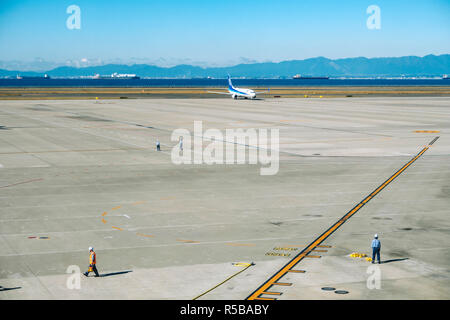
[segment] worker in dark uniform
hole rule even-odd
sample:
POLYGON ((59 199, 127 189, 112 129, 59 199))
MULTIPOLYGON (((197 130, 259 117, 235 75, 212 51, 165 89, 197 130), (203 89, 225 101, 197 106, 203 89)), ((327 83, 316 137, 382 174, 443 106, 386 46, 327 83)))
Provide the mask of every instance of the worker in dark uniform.
POLYGON ((372 263, 375 263, 375 258, 376 256, 379 264, 381 263, 380 258, 380 254, 381 244, 379 240, 378 241, 378 236, 379 235, 375 234, 371 245, 372 249, 372 263))
POLYGON ((156 142, 157 151, 158 151, 162 150, 160 148, 160 143, 158 139, 156 142))
POLYGON ((96 254, 93 247, 89 247, 90 256, 89 261, 89 267, 88 271, 83 274, 87 277, 88 277, 89 273, 93 271, 95 273, 95 277, 99 277, 99 274, 96 267, 96 254))

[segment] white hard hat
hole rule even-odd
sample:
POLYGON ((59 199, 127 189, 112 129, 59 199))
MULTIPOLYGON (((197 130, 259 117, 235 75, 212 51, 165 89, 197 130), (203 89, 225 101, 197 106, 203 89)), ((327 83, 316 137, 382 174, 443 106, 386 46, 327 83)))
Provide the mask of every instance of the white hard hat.
POLYGON ((378 238, 378 234, 376 234, 375 233, 374 238, 378 238))
POLYGON ((93 247, 89 247, 89 251, 93 250, 94 248, 93 247))

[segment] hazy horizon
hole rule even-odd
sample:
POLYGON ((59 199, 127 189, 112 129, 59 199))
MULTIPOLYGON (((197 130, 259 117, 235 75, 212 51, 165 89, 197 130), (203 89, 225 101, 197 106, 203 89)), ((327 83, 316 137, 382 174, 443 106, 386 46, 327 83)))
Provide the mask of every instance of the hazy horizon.
POLYGON ((303 59, 296 59, 277 61, 256 61, 244 58, 240 61, 237 61, 226 65, 216 64, 209 64, 204 62, 194 61, 181 61, 178 63, 173 62, 169 64, 169 60, 141 61, 137 60, 128 62, 117 59, 109 61, 100 61, 93 59, 88 59, 88 61, 77 61, 71 60, 68 62, 58 62, 46 61, 40 58, 29 61, 0 61, 0 69, 14 71, 46 72, 59 67, 72 67, 79 68, 112 65, 127 65, 129 66, 141 64, 149 65, 164 68, 169 68, 181 65, 188 65, 206 68, 219 68, 232 67, 241 64, 266 63, 275 63, 306 60, 319 58, 323 58, 335 61, 336 60, 363 58, 371 59, 384 58, 418 57, 421 58, 430 55, 438 56, 450 54, 450 53, 436 54, 431 53, 423 56, 413 56, 415 55, 392 57, 365 57, 361 56, 355 57, 345 57, 333 59, 322 56, 311 57, 303 59))

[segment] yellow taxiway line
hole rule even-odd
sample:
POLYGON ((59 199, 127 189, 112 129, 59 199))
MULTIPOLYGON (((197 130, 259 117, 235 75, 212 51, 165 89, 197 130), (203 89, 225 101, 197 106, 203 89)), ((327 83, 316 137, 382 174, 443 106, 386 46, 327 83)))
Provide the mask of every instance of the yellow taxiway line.
MULTIPOLYGON (((300 272, 297 270, 293 270, 294 267, 334 232, 344 223, 364 206, 368 202, 380 192, 403 172, 414 162, 428 150, 431 146, 439 137, 436 137, 427 145, 414 157, 377 188, 328 229, 303 250, 257 289, 247 297, 247 300, 259 300, 264 299, 259 296, 263 294, 266 294, 273 285, 277 285, 279 280, 288 272, 300 272)), ((318 255, 313 257, 319 257, 318 255)), ((271 298, 272 301, 275 298, 271 298)))

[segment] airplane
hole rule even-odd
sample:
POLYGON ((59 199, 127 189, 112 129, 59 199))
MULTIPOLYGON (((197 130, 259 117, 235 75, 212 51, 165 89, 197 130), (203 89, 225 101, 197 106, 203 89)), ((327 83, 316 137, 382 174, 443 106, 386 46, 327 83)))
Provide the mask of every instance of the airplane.
POLYGON ((223 94, 230 95, 234 99, 238 99, 238 97, 242 97, 246 99, 255 99, 257 93, 264 93, 269 92, 269 88, 268 91, 256 92, 250 89, 244 88, 238 88, 233 86, 230 76, 228 74, 228 92, 222 92, 206 91, 210 93, 223 94))

